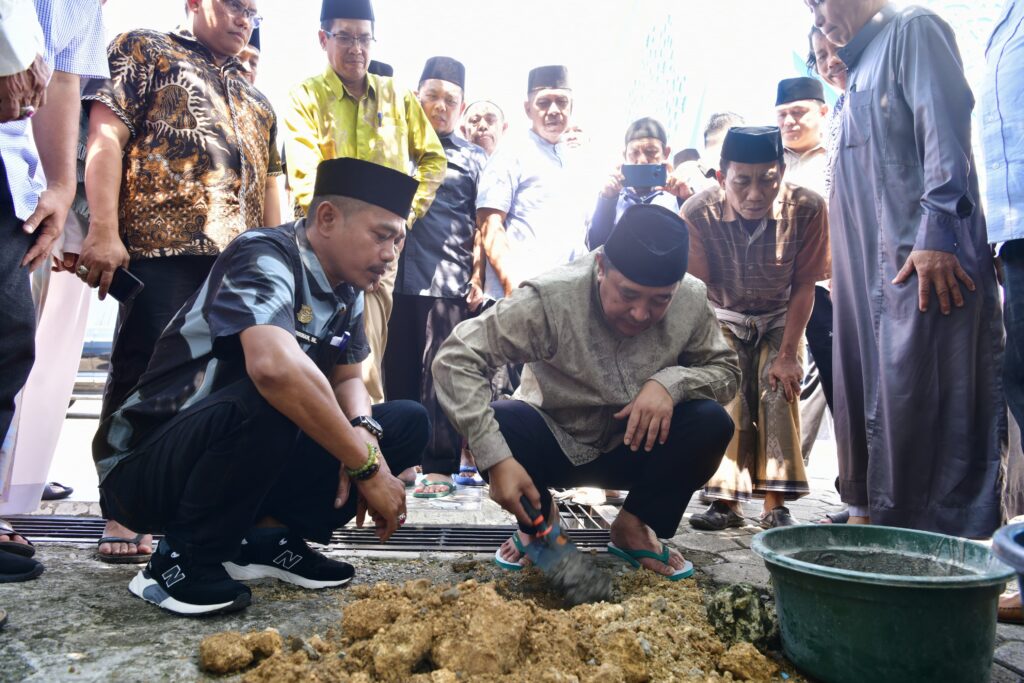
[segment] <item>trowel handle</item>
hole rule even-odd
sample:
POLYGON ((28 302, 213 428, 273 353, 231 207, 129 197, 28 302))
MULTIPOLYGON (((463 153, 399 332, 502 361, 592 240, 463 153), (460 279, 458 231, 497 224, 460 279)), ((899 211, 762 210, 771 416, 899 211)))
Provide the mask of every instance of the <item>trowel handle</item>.
POLYGON ((545 515, 539 510, 534 507, 529 500, 526 495, 521 495, 520 502, 523 508, 537 532, 536 535, 540 537, 548 536, 552 528, 547 522, 545 515))

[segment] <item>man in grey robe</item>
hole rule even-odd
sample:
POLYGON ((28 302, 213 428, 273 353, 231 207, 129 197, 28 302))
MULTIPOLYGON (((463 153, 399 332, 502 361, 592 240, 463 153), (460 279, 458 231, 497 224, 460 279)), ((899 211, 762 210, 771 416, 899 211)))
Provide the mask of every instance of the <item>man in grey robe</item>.
POLYGON ((830 200, 833 254, 835 411, 842 499, 851 506, 851 523, 872 523, 915 528, 971 537, 989 536, 1000 521, 998 475, 1005 424, 999 370, 1002 354, 1002 333, 997 288, 971 148, 971 111, 974 105, 952 29, 931 11, 917 7, 897 10, 884 0, 805 0, 824 35, 837 46, 848 69, 848 97, 843 116, 830 200))

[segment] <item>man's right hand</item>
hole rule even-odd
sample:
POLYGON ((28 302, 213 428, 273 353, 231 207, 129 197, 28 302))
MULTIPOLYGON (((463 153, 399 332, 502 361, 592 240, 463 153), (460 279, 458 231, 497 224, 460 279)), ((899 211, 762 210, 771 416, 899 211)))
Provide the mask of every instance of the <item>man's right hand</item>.
MULTIPOLYGON (((376 532, 381 542, 387 541, 400 525, 399 516, 406 514, 406 495, 404 483, 391 473, 382 455, 378 455, 380 470, 370 478, 356 483, 360 495, 365 502, 365 507, 377 523, 376 532)), ((357 513, 357 525, 362 526, 363 509, 357 513)))
POLYGON ((521 522, 532 525, 532 521, 520 503, 521 496, 525 495, 535 509, 541 509, 541 500, 540 495, 531 478, 524 468, 514 458, 509 457, 488 469, 490 494, 491 499, 498 503, 501 507, 515 515, 521 522))
POLYGON ((80 270, 83 266, 88 269, 88 275, 79 275, 91 288, 99 287, 99 296, 101 300, 105 298, 115 271, 120 266, 128 267, 129 263, 129 255, 116 230, 102 229, 92 225, 82 245, 82 252, 78 261, 80 270))
POLYGON ((475 282, 471 282, 466 298, 467 308, 470 313, 476 313, 486 299, 485 295, 481 286, 475 282))
POLYGON ((600 193, 601 196, 608 199, 618 196, 622 189, 625 179, 621 172, 621 165, 620 163, 609 177, 600 193))
POLYGON ((24 107, 32 107, 37 110, 46 102, 46 88, 52 71, 41 55, 37 55, 31 66, 26 70, 12 75, 0 77, 0 123, 27 118, 21 114, 24 107))

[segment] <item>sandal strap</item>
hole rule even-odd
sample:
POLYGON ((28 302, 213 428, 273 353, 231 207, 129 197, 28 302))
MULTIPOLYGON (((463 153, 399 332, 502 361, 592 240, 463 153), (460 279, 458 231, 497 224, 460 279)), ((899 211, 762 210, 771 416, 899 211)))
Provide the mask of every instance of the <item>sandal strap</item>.
POLYGON ((512 538, 513 542, 516 548, 524 557, 527 553, 526 549, 521 540, 518 531, 512 533, 512 538))
POLYGON ((97 544, 112 543, 116 543, 133 544, 138 545, 145 534, 143 533, 138 533, 133 537, 105 536, 100 538, 97 542, 97 544))
POLYGON ((652 551, 644 549, 631 549, 625 552, 636 560, 645 559, 652 559, 660 562, 664 564, 668 564, 669 554, 669 548, 665 543, 661 543, 661 553, 656 553, 652 551))
POLYGON ((0 518, 0 535, 13 535, 17 533, 14 529, 12 525, 4 519, 0 518))

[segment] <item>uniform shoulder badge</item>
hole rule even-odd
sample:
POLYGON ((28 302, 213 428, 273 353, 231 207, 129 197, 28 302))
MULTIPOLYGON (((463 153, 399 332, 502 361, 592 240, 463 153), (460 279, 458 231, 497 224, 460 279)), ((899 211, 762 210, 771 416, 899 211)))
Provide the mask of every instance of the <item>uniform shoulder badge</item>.
POLYGON ((308 305, 303 304, 297 314, 297 319, 300 323, 305 324, 309 324, 313 319, 313 313, 312 308, 308 305))

